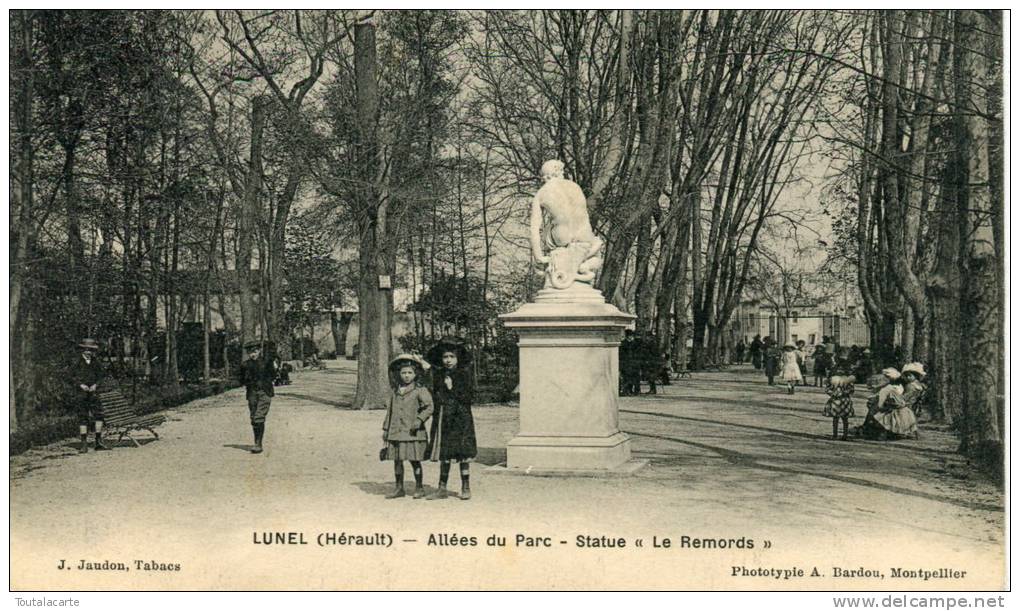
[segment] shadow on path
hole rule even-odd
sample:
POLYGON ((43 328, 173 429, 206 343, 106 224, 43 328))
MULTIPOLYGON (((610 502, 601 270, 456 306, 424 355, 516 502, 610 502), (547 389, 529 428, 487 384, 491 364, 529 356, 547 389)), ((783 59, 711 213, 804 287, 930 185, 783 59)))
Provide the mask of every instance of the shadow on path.
MULTIPOLYGON (((353 485, 357 487, 364 493, 377 496, 385 496, 394 490, 394 484, 392 481, 386 482, 371 482, 361 481, 359 482, 353 482, 353 485)), ((413 477, 412 479, 412 489, 413 487, 413 477)))
MULTIPOLYGON (((656 412, 619 409, 620 412, 681 420, 767 432, 782 435, 818 441, 831 442, 831 436, 827 434, 819 435, 766 427, 756 425, 744 424, 656 412)), ((951 451, 942 451, 930 448, 923 448, 889 442, 875 442, 858 438, 854 438, 853 443, 894 448, 898 451, 908 451, 927 455, 942 456, 956 455, 951 451)))
POLYGON ((722 458, 733 465, 773 472, 822 478, 837 482, 890 492, 957 506, 969 509, 1002 513, 1004 507, 983 503, 966 501, 868 480, 856 477, 822 473, 796 468, 762 464, 752 455, 712 445, 672 437, 627 431, 631 435, 673 442, 686 445, 716 453, 722 458))
MULTIPOLYGON (((125 436, 123 439, 118 440, 106 437, 103 438, 103 443, 112 449, 115 448, 136 448, 135 443, 133 442, 125 436)), ((158 440, 155 437, 150 436, 142 438, 136 438, 139 445, 143 447, 158 440)), ((92 446, 90 446, 90 451, 92 451, 92 446)))
POLYGON ((497 465, 506 462, 506 447, 500 448, 478 448, 475 460, 477 463, 488 466, 497 465))
POLYGON ((288 392, 277 392, 276 397, 284 397, 300 399, 340 409, 352 409, 352 403, 348 402, 346 403, 300 393, 288 392))
POLYGON ((821 415, 821 409, 804 408, 780 405, 775 404, 762 401, 735 399, 729 399, 720 397, 692 395, 681 395, 673 394, 671 395, 643 395, 643 397, 655 400, 662 400, 671 401, 682 400, 697 401, 709 403, 719 403, 731 405, 751 407, 757 407, 776 410, 799 412, 812 414, 818 416, 822 420, 828 420, 828 418, 821 415))
MULTIPOLYGON (((364 481, 351 483, 363 492, 370 495, 384 497, 394 490, 395 484, 392 480, 387 482, 370 482, 364 481)), ((413 478, 409 472, 405 472, 405 481, 404 485, 407 496, 402 498, 416 500, 411 498, 414 491, 414 482, 413 478)), ((437 488, 424 483, 423 488, 428 495, 437 490, 437 488)), ((458 496, 455 491, 449 490, 449 498, 453 499, 458 496)))
POLYGON ((249 453, 253 446, 248 444, 224 444, 222 447, 235 449, 242 450, 249 453))

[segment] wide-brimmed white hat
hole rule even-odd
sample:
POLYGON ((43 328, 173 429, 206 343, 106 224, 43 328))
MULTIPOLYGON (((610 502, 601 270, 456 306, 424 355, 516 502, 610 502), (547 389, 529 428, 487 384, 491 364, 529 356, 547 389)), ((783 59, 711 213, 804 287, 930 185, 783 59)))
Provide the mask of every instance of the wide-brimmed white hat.
POLYGON ((896 369, 892 367, 889 367, 882 370, 881 374, 890 380, 895 380, 901 377, 900 372, 896 369))
POLYGON ((389 366, 391 368, 396 368, 400 366, 404 363, 408 363, 417 364, 422 370, 426 371, 430 368, 430 364, 418 354, 406 353, 401 353, 391 360, 389 366))
POLYGON ((918 362, 909 363, 903 367, 902 372, 904 374, 908 372, 912 372, 916 374, 921 377, 925 377, 926 375, 923 364, 918 362))

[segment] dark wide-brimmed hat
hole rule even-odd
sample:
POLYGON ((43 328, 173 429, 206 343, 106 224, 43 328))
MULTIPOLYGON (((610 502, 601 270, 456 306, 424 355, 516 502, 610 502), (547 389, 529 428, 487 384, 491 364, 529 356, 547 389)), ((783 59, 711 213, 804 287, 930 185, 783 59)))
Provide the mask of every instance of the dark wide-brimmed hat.
POLYGON ((788 343, 784 345, 782 349, 785 350, 794 350, 796 349, 794 345, 788 343))
POLYGON ((454 336, 444 336, 441 340, 426 353, 425 358, 429 363, 438 368, 443 368, 442 357, 445 352, 452 352, 457 356, 458 366, 462 367, 467 365, 471 359, 471 355, 466 346, 466 341, 462 338, 454 336))
POLYGON ((95 339, 91 338, 84 338, 77 346, 80 348, 86 349, 98 352, 100 349, 100 347, 95 339))
POLYGON ((244 350, 250 351, 256 349, 262 349, 262 342, 257 340, 252 340, 254 341, 249 341, 244 344, 244 350))

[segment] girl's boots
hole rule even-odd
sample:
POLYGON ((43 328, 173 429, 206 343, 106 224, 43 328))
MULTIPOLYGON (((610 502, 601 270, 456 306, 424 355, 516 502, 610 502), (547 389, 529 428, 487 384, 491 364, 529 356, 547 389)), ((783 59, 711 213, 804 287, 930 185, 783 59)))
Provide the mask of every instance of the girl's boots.
POLYGON ((426 495, 423 485, 423 472, 420 463, 412 463, 412 467, 415 480, 415 490, 413 494, 413 499, 420 499, 425 497, 426 495))
POLYGON ((460 500, 468 500, 471 498, 471 494, 469 476, 469 467, 468 463, 461 462, 460 465, 460 471, 462 483, 461 492, 459 496, 460 500))
POLYGON ((395 487, 393 491, 385 496, 386 499, 391 499, 400 498, 406 496, 404 488, 404 482, 403 465, 399 462, 395 462, 395 487))
POLYGON ((447 484, 450 468, 450 461, 440 461, 440 475, 438 489, 426 497, 426 500, 438 500, 448 498, 447 484))

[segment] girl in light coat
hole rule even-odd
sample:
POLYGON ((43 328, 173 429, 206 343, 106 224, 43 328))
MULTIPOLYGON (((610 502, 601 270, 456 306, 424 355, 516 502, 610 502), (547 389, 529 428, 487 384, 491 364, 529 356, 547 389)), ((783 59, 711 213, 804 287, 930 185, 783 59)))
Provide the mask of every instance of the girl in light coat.
POLYGON ((415 480, 414 499, 425 497, 421 461, 426 460, 428 440, 425 423, 433 414, 433 402, 430 391, 419 383, 428 364, 415 355, 401 354, 390 363, 389 369, 392 388, 386 416, 383 426, 383 439, 386 444, 384 459, 394 461, 395 489, 385 497, 391 499, 405 497, 403 460, 410 462, 415 480))

